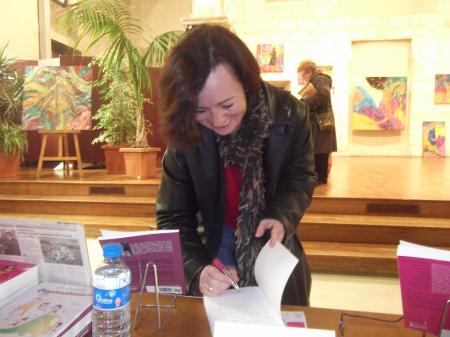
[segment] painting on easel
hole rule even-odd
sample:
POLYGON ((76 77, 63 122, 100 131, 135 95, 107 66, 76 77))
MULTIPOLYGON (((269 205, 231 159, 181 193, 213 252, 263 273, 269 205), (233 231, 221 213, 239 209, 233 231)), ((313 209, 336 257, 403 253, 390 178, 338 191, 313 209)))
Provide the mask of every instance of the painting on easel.
POLYGON ((92 128, 91 114, 92 70, 87 66, 69 66, 65 67, 53 66, 30 66, 25 68, 24 95, 23 105, 22 126, 24 130, 88 130, 92 128))

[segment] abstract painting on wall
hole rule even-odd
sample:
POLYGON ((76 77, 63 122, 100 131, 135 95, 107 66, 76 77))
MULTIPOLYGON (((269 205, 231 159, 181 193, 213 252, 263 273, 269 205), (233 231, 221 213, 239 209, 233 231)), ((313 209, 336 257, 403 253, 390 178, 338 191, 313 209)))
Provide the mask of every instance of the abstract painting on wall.
POLYGON ((424 157, 436 157, 445 156, 445 122, 423 122, 423 153, 424 157))
POLYGON ((352 130, 403 130, 405 126, 406 114, 407 88, 407 77, 367 77, 354 87, 352 98, 352 130))
POLYGON ((450 74, 436 74, 435 77, 435 101, 434 99, 435 104, 450 104, 450 74))
POLYGON ((49 66, 30 66, 25 68, 25 74, 23 103, 22 126, 24 130, 86 130, 91 129, 92 125, 91 118, 91 102, 92 80, 93 75, 90 67, 84 66, 69 66, 65 67, 49 66))
POLYGON ((283 72, 284 66, 284 44, 258 44, 257 47, 256 58, 260 67, 260 71, 264 73, 265 72, 283 72))
POLYGON ((333 66, 329 65, 325 65, 323 66, 319 66, 319 67, 322 71, 323 73, 329 75, 327 76, 334 77, 332 76, 333 70, 333 66))

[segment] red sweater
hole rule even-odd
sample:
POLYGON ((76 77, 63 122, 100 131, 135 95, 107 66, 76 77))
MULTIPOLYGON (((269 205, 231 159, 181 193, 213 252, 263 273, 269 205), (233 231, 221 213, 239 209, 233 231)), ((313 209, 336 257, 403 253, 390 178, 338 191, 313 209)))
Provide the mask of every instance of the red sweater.
POLYGON ((239 214, 238 208, 239 206, 239 194, 242 180, 241 173, 238 167, 233 165, 229 165, 224 167, 225 187, 225 203, 224 222, 225 226, 235 229, 236 227, 236 221, 239 214))

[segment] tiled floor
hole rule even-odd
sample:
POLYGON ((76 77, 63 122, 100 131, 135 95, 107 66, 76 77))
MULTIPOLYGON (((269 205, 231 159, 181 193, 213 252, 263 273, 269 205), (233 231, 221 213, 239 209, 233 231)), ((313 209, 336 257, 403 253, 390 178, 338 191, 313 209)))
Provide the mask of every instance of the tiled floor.
MULTIPOLYGON (((362 276, 337 275, 329 274, 313 274, 313 280, 311 296, 311 306, 318 307, 332 308, 346 310, 351 310, 400 314, 402 311, 399 282, 397 278, 384 277, 362 276)), ((101 262, 101 250, 98 242, 94 239, 87 239, 87 243, 90 259, 91 267, 92 271, 101 262)))

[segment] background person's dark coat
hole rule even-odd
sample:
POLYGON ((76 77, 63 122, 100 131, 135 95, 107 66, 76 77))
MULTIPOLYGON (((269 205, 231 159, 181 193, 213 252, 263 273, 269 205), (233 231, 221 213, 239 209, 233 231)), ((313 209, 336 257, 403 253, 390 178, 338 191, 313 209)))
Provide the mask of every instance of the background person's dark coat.
POLYGON ((315 88, 315 92, 311 96, 305 97, 303 99, 309 107, 311 119, 312 134, 314 150, 315 153, 329 153, 337 151, 336 131, 335 127, 330 130, 324 131, 319 129, 316 119, 317 114, 323 113, 328 110, 332 111, 331 96, 332 81, 331 77, 325 74, 318 72, 312 74, 310 82, 315 88))

